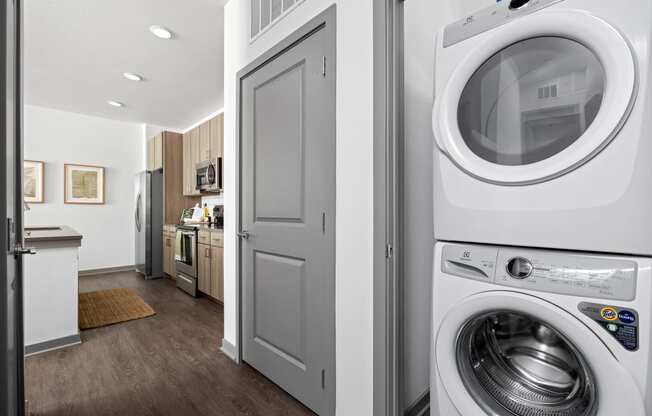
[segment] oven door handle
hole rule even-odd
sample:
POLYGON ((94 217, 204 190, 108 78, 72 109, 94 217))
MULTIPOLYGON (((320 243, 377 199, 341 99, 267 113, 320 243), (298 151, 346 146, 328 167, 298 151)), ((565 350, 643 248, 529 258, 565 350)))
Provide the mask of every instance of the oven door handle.
POLYGON ((194 281, 189 279, 182 275, 178 275, 177 277, 182 279, 183 280, 187 283, 190 284, 194 284, 194 281))

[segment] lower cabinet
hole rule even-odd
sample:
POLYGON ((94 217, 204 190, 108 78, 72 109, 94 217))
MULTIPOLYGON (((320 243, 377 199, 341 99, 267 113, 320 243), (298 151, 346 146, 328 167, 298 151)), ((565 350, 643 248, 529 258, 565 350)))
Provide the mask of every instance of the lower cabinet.
POLYGON ((211 248, 211 296, 221 302, 224 302, 224 283, 223 260, 223 254, 224 250, 223 247, 213 246, 211 248))
POLYGON ((198 244, 198 290, 206 294, 211 294, 211 249, 210 245, 202 244, 198 244))
POLYGON ((176 278, 175 246, 176 237, 175 233, 163 232, 163 272, 173 278, 176 278))
POLYGON ((224 302, 224 279, 223 258, 224 254, 223 241, 222 237, 212 238, 207 240, 210 244, 198 243, 198 290, 218 301, 224 302))

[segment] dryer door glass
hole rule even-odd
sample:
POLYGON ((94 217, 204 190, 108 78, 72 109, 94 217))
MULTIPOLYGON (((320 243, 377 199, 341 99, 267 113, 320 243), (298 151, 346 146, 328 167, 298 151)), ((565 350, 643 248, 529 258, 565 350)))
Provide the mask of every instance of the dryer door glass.
POLYGON ((508 311, 502 311, 477 316, 463 327, 457 341, 457 365, 465 386, 474 399, 488 414, 506 416, 595 416, 598 406, 597 388, 593 373, 581 353, 566 337, 550 325, 525 314, 508 311))
POLYGON ((496 164, 509 166, 526 165, 539 162, 559 153, 573 144, 587 129, 595 119, 602 104, 605 87, 605 70, 594 52, 576 41, 559 37, 535 37, 513 44, 492 56, 474 73, 464 88, 460 98, 457 113, 460 132, 465 143, 474 154, 485 160, 496 164))

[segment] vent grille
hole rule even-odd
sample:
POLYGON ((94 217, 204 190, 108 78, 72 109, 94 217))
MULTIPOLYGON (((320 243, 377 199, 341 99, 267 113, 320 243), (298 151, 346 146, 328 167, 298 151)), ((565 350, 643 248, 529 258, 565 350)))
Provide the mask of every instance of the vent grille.
POLYGON ((304 0, 251 0, 251 39, 253 40, 262 34, 267 29, 282 18, 304 0))
POLYGON ((549 84, 551 85, 546 85, 538 88, 538 99, 542 99, 557 98, 558 96, 558 92, 559 88, 557 84, 549 84))

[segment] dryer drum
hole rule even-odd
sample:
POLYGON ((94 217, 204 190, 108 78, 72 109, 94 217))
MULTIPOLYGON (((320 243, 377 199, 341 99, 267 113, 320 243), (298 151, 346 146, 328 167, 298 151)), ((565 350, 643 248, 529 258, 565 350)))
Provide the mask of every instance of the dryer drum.
POLYGON ((598 408, 597 386, 591 369, 581 353, 565 336, 550 325, 534 317, 516 311, 498 311, 475 316, 461 329, 457 341, 457 366, 464 384, 473 398, 488 414, 504 416, 595 416, 598 408))

